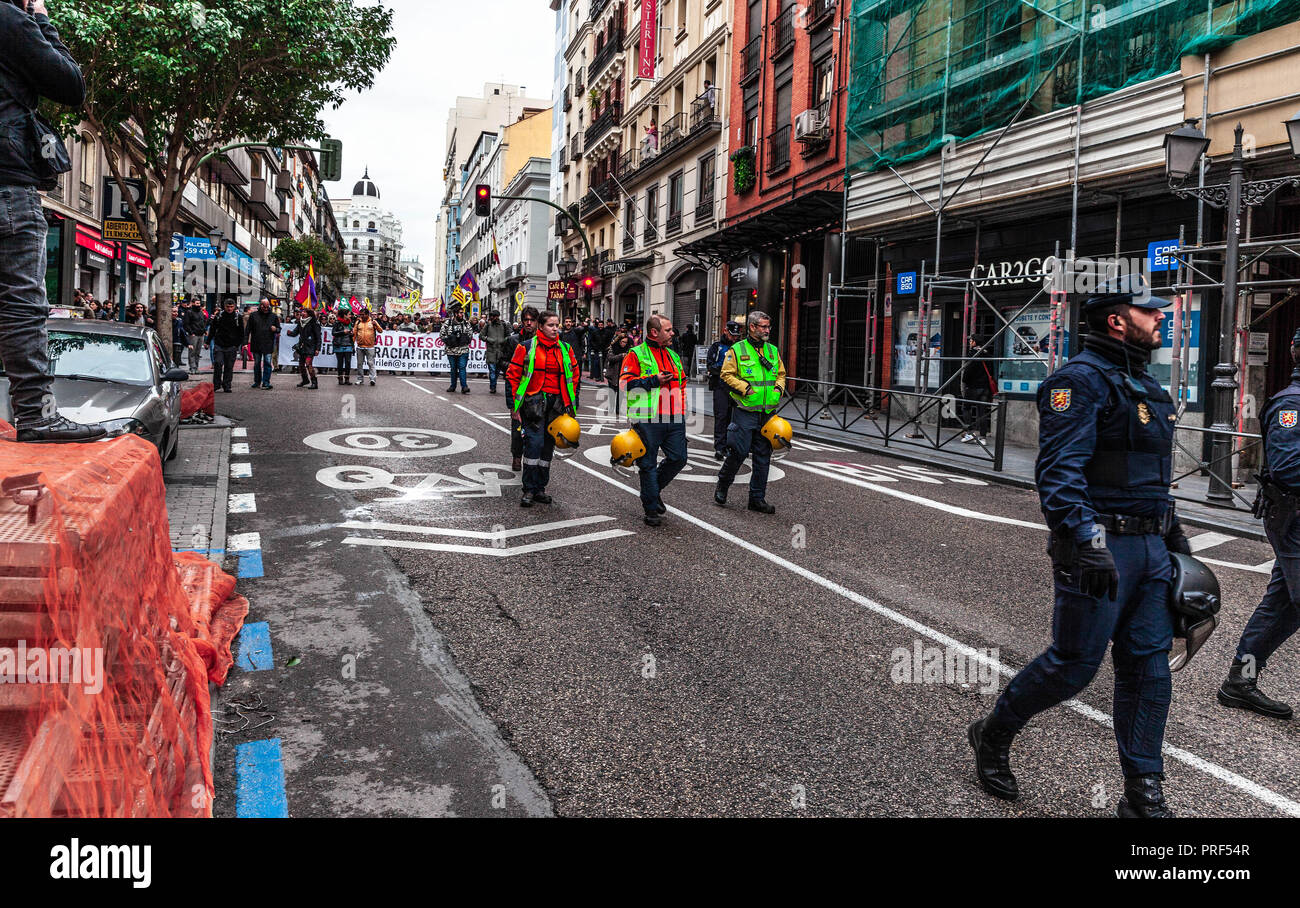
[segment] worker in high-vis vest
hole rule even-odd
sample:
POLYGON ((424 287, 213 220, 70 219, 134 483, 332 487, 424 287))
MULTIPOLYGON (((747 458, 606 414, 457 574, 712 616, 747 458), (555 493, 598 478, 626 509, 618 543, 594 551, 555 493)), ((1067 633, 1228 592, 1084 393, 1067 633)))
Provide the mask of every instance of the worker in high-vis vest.
POLYGON ((532 507, 533 503, 550 504, 553 499, 546 493, 550 472, 550 465, 556 443, 548 428, 556 418, 564 414, 575 418, 579 400, 580 373, 573 349, 559 339, 559 315, 548 311, 540 316, 535 338, 516 347, 507 372, 507 385, 515 393, 510 402, 513 420, 521 423, 524 442, 522 461, 523 473, 523 490, 520 507, 532 507))
POLYGON ((666 511, 661 498, 662 491, 683 468, 687 461, 685 390, 686 373, 679 357, 671 346, 675 331, 670 319, 653 314, 647 321, 645 341, 629 350, 623 359, 620 386, 629 421, 643 442, 646 452, 637 462, 640 473, 640 491, 645 523, 650 526, 659 526, 666 511), (661 447, 664 453, 663 461, 658 460, 661 447))
POLYGON ((786 370, 776 347, 768 342, 771 330, 771 319, 766 313, 754 309, 747 316, 747 336, 729 348, 720 373, 721 380, 729 387, 733 406, 727 437, 728 452, 719 472, 714 499, 719 506, 726 506, 728 491, 746 457, 752 457, 748 509, 766 514, 775 514, 775 508, 764 498, 773 448, 761 429, 775 413, 785 390, 786 370))

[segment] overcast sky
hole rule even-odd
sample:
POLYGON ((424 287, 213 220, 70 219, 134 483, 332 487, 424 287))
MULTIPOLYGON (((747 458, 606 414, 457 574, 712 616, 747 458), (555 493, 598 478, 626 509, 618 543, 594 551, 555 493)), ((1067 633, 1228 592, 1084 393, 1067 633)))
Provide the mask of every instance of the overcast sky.
POLYGON ((550 98, 554 50, 554 14, 544 0, 386 0, 382 4, 395 10, 394 27, 397 43, 389 63, 369 92, 351 95, 340 109, 322 114, 330 134, 344 142, 343 181, 327 185, 331 198, 347 197, 367 166, 382 195, 382 202, 404 222, 405 256, 418 255, 426 267, 433 264, 437 208, 442 196, 441 170, 446 148, 445 121, 457 95, 481 96, 484 82, 498 81, 526 86, 528 96, 550 98))

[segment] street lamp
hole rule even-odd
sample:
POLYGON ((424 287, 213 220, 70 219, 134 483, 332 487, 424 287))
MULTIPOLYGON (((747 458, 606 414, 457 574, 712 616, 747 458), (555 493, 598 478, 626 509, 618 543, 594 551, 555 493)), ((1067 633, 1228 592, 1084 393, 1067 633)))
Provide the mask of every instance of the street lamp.
MULTIPOLYGON (((1228 184, 1185 187, 1182 183, 1198 165, 1210 142, 1195 126, 1195 120, 1188 120, 1186 126, 1165 137, 1166 165, 1172 191, 1181 198, 1193 197, 1213 207, 1225 209, 1226 221, 1222 297, 1221 301, 1218 361, 1214 369, 1215 378, 1211 385, 1211 449, 1208 467, 1210 475, 1207 502, 1228 505, 1232 500, 1232 441, 1235 392, 1239 386, 1235 378, 1238 368, 1234 361, 1234 334, 1239 278, 1239 241, 1243 208, 1260 205, 1279 188, 1286 185, 1300 185, 1300 176, 1250 181, 1245 180, 1242 125, 1238 123, 1234 131, 1234 145, 1228 184)), ((1300 118, 1300 114, 1286 122, 1293 154, 1300 158, 1300 118)))
POLYGON ((572 258, 565 258, 557 262, 557 268, 558 272, 562 278, 566 279, 574 274, 578 267, 578 262, 572 258))
POLYGON ((229 242, 225 236, 224 231, 220 228, 214 228, 208 232, 208 236, 210 244, 219 259, 225 256, 229 242))

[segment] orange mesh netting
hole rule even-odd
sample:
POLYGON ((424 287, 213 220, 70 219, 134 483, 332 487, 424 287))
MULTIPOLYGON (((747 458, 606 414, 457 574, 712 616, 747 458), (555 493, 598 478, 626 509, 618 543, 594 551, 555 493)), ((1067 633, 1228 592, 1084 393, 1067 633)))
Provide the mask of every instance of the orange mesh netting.
POLYGON ((210 382, 203 382, 197 385, 183 390, 181 397, 181 419, 187 419, 200 410, 210 416, 215 416, 215 388, 210 382))
POLYGON ((171 552, 161 466, 156 450, 141 438, 129 436, 94 444, 26 445, 0 440, 0 674, 7 683, 0 684, 0 816, 141 817, 212 816, 210 678, 224 677, 230 663, 229 643, 247 611, 246 600, 227 600, 235 582, 208 561, 171 552))

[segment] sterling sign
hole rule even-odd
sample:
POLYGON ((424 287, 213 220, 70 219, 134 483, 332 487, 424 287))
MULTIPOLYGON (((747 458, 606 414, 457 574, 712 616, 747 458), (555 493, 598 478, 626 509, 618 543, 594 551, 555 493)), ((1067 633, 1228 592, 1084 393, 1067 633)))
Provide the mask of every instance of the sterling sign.
POLYGON ((601 277, 610 277, 624 274, 630 270, 635 270, 653 264, 653 255, 641 258, 618 260, 604 263, 600 267, 601 277))

